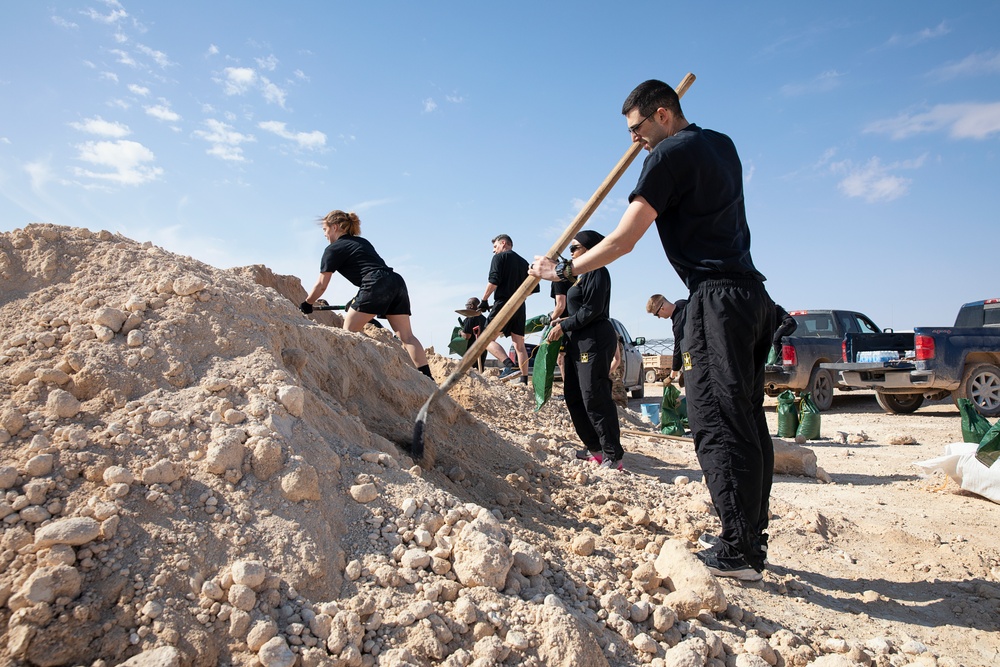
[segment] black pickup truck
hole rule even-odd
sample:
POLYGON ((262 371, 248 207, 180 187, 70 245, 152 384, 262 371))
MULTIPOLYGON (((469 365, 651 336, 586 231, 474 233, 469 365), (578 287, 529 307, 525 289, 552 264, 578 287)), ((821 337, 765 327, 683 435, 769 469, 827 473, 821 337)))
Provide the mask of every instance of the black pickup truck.
POLYGON ((796 392, 809 391, 818 409, 823 411, 831 408, 835 386, 846 391, 851 388, 838 385, 835 374, 821 367, 821 363, 843 360, 843 340, 848 334, 877 333, 881 331, 866 315, 854 311, 840 310, 799 310, 788 313, 795 319, 797 327, 793 335, 782 338, 782 354, 777 364, 765 366, 765 392, 772 398, 788 388, 796 392))
POLYGON ((822 363, 822 369, 839 374, 841 383, 853 388, 874 389, 879 405, 888 413, 912 413, 926 400, 938 400, 950 394, 954 400, 967 397, 984 417, 1000 416, 1000 298, 966 303, 961 307, 953 327, 917 327, 913 333, 849 334, 845 340, 843 363, 822 363))

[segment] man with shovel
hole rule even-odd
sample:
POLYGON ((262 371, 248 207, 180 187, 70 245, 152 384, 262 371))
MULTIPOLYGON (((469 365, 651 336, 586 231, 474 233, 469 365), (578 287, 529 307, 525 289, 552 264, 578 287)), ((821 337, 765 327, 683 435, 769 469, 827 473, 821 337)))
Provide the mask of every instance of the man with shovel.
POLYGON ((621 107, 633 142, 640 142, 649 154, 617 228, 579 259, 557 262, 537 256, 530 274, 546 279, 573 281, 581 274, 603 267, 631 251, 654 222, 667 258, 690 290, 683 333, 687 403, 696 452, 723 529, 712 547, 696 554, 714 574, 746 580, 760 580, 765 566, 769 497, 773 470, 773 450, 763 408, 763 371, 775 327, 774 305, 763 285, 764 277, 753 265, 743 196, 742 165, 732 140, 726 135, 698 127, 685 119, 676 90, 661 81, 649 80, 635 88, 621 107))

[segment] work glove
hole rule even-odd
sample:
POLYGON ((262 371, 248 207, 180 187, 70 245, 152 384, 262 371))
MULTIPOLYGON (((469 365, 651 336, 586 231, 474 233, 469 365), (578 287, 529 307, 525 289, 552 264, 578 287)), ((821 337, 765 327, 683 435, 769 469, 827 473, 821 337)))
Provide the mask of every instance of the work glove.
POLYGON ((307 302, 308 301, 303 301, 299 307, 302 313, 307 314, 312 314, 314 309, 313 305, 307 302))
POLYGON ((490 305, 488 301, 484 300, 480 302, 479 311, 484 313, 490 311, 490 305))

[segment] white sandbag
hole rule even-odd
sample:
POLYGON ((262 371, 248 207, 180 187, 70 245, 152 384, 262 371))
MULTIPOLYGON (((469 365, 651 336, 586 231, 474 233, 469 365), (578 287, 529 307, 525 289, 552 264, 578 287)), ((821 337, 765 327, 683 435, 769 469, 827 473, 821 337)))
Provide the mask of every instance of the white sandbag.
POLYGON ((975 458, 975 453, 979 445, 975 443, 958 442, 946 445, 944 455, 914 464, 924 469, 927 474, 937 470, 941 470, 960 485, 962 489, 1000 503, 1000 465, 993 465, 989 469, 975 458))

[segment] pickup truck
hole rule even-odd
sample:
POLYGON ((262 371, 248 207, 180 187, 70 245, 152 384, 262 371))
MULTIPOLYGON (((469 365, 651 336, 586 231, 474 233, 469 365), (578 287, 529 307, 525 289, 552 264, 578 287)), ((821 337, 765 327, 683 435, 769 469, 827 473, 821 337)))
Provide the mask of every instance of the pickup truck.
POLYGON ((850 390, 850 387, 838 384, 833 372, 822 367, 823 363, 843 360, 843 340, 848 334, 877 333, 881 331, 867 316, 859 312, 843 310, 799 310, 788 313, 795 319, 797 327, 793 334, 782 339, 781 363, 765 366, 765 393, 773 397, 788 389, 798 392, 809 391, 818 409, 822 411, 828 410, 832 405, 834 389, 850 390))
POLYGON ((954 327, 918 327, 911 333, 849 334, 845 340, 843 362, 822 364, 822 369, 839 374, 842 383, 853 388, 874 389, 879 405, 888 413, 910 413, 918 409, 925 399, 938 400, 950 394, 954 400, 968 398, 982 416, 993 417, 1000 415, 1000 299, 989 299, 964 304, 957 315, 954 327))

